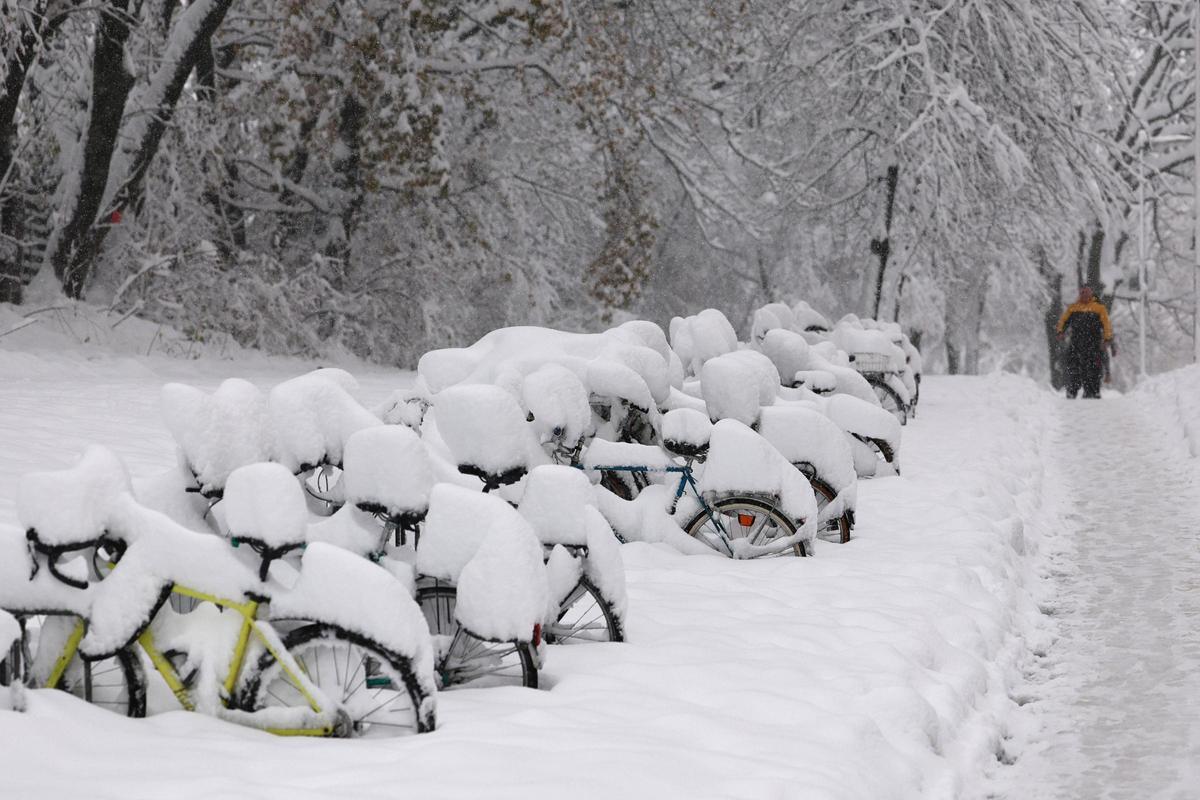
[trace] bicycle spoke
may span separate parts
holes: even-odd
[[[372,728],[379,726],[381,732],[388,730],[414,732],[420,729],[417,711],[407,690],[404,678],[383,654],[357,643],[330,629],[318,629],[307,637],[287,644],[288,651],[315,687],[331,701],[331,707],[322,711],[335,712],[351,724],[336,726],[338,735],[368,735]],[[260,687],[260,705],[305,709],[309,703],[309,692],[294,684],[277,660],[265,670]]]
[[[758,514],[754,525],[749,529],[745,535],[746,540],[753,545],[761,544],[760,536],[763,532],[768,522],[768,516],[765,514]]]
[[[394,701],[394,697],[390,697],[385,700],[364,713],[358,715],[359,719],[365,721],[378,711],[388,706]],[[391,713],[396,713],[398,712],[392,711]]]

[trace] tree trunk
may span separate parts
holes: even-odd
[[[947,359],[947,369],[950,374],[976,374],[979,368],[979,339],[987,292],[988,272],[984,269],[973,269],[965,274],[953,278],[948,288],[945,321],[945,344]]]
[[[1043,317],[1049,365],[1049,374],[1051,385],[1057,390],[1065,386],[1065,375],[1062,358],[1062,346],[1057,336],[1057,324],[1063,310],[1063,304],[1061,295],[1063,279],[1062,275],[1050,269],[1048,264],[1041,270],[1046,282],[1050,300]]]
[[[24,285],[29,276],[24,261],[24,248],[13,243],[24,238],[24,205],[16,189],[18,171],[13,161],[17,143],[16,115],[26,76],[38,53],[42,42],[59,24],[49,24],[45,15],[49,0],[35,0],[29,8],[27,22],[22,25],[15,46],[9,53],[4,65],[3,80],[0,84],[0,302],[21,303]]]
[[[72,261],[72,272],[86,278],[91,272],[105,240],[112,227],[106,219],[116,218],[130,210],[135,214],[139,212],[144,195],[145,178],[156,154],[163,135],[172,117],[187,80],[210,45],[211,38],[223,20],[233,0],[196,0],[181,15],[168,43],[166,56],[162,65],[152,78],[146,97],[148,108],[137,117],[137,123],[131,137],[135,143],[128,153],[128,165],[118,185],[104,208],[105,223],[90,226],[84,233]]]
[[[1097,224],[1091,235],[1090,244],[1087,257],[1085,279],[1084,285],[1091,287],[1099,295],[1101,287],[1101,270],[1103,259],[1103,251],[1105,239],[1105,231]]]
[[[215,243],[222,262],[228,266],[236,261],[236,253],[247,248],[246,215],[241,207],[228,200],[235,194],[238,178],[237,166],[219,157],[212,158],[206,157],[200,166],[205,173],[211,176],[209,184],[202,195],[205,202],[210,205],[224,235],[215,236]],[[209,113],[212,124],[218,124],[216,118],[219,89],[217,81],[217,61],[211,41],[201,51],[196,67],[197,98],[210,106]],[[220,61],[222,67],[228,67],[233,63],[236,53],[234,49],[228,48]]]
[[[1076,286],[1080,286],[1084,285],[1085,277],[1084,267],[1086,260],[1088,237],[1087,232],[1080,230],[1078,236],[1077,251],[1075,264],[1076,282]]]
[[[49,261],[67,296],[81,299],[91,265],[91,257],[80,253],[89,230],[93,227],[102,204],[126,102],[135,78],[126,69],[125,46],[130,35],[132,19],[128,13],[128,0],[108,0],[100,9],[100,19],[93,44],[92,67],[92,93],[87,122],[78,146],[79,158],[62,180],[76,182],[77,186],[64,200],[60,224],[53,233]]]
[[[340,230],[332,237],[326,250],[327,255],[341,262],[339,273],[331,277],[335,288],[342,289],[345,275],[349,265],[351,241],[358,222],[357,216],[365,200],[361,174],[361,133],[367,121],[368,107],[347,91],[339,110],[338,137],[340,145],[337,158],[333,162],[335,188],[339,191],[340,217]]]
[[[898,283],[894,300],[894,305],[893,309],[892,320],[896,322],[900,322],[901,307],[904,289],[908,279],[907,273],[902,273]]]
[[[871,309],[871,317],[877,320],[879,316],[886,270],[891,250],[890,232],[892,227],[895,199],[898,182],[898,164],[888,165],[885,178],[885,208],[882,235],[871,240],[870,245],[871,252],[879,257],[879,265],[875,275]]]

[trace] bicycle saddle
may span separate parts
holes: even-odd
[[[341,370],[325,369],[312,372],[280,383],[270,391],[267,402],[270,422],[275,434],[273,457],[297,475],[323,465],[342,466],[344,444],[352,434],[362,429],[381,425],[380,420],[356,401],[347,388],[353,386],[353,379]]]
[[[514,397],[502,388],[490,385],[464,385],[445,389],[434,398],[433,412],[437,430],[462,473],[480,478],[485,483],[485,492],[521,480],[528,468],[529,454],[540,449],[523,412]]]
[[[664,447],[673,454],[681,457],[703,461],[707,454],[713,426],[706,415],[695,409],[679,408],[667,412],[662,418],[662,435]]]
[[[458,469],[464,474],[480,478],[484,484],[484,492],[493,491],[503,486],[512,484],[521,480],[527,472],[527,468],[523,464],[500,472],[493,472],[471,464],[459,464]]]
[[[227,379],[211,395],[186,384],[168,383],[160,391],[160,405],[164,419],[178,447],[182,461],[193,477],[196,485],[187,491],[198,493],[208,500],[220,499],[227,476],[237,467],[266,460],[270,450],[267,426],[267,400],[257,387],[242,379]]]
[[[799,370],[793,376],[793,387],[802,387],[820,395],[827,395],[836,391],[837,385],[836,377],[826,370]]]
[[[346,441],[342,479],[347,501],[364,511],[385,516],[389,521],[399,524],[414,524],[424,517],[428,509],[430,491],[436,482],[431,461],[424,444],[416,433],[404,426],[388,425],[357,431]]]
[[[275,463],[266,462],[240,467],[231,473],[227,482],[224,497],[225,516],[229,534],[236,544],[248,544],[262,559],[259,572],[260,580],[265,580],[272,561],[306,544],[307,511],[302,489],[296,479],[287,468]]]
[[[119,497],[131,490],[130,479],[124,465],[115,454],[103,447],[91,446],[74,466],[65,470],[29,473],[21,479],[18,495],[17,513],[31,547],[47,557],[51,570],[63,582],[77,586],[78,582],[58,573],[55,564],[62,555],[96,545],[105,534],[109,524],[112,507]]]

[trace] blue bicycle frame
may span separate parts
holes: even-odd
[[[624,472],[634,474],[679,474],[679,479],[667,513],[672,516],[676,513],[677,507],[687,488],[691,489],[703,510],[719,533],[722,545],[730,556],[734,555],[729,535],[719,517],[704,498],[698,487],[689,464],[683,465],[670,465],[662,467],[643,465],[591,465],[590,470],[603,471]],[[576,465],[582,469],[582,465]]]

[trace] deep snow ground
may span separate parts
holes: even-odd
[[[51,691],[31,693],[28,714],[0,713],[0,798],[171,796],[175,798],[431,797],[714,798],[971,798],[984,796],[981,778],[994,770],[1027,643],[1041,637],[1042,618],[1032,596],[1044,486],[1053,483],[1041,451],[1052,423],[1052,401],[1024,379],[993,376],[979,379],[929,379],[924,386],[921,416],[905,430],[904,474],[863,484],[855,542],[820,547],[816,559],[733,562],[636,544],[622,548],[630,589],[629,643],[550,650],[543,690],[486,690],[443,693],[439,701],[440,730],[427,736],[381,741],[288,741],[180,711],[127,721]],[[0,522],[15,526],[11,495],[22,471],[67,466],[87,441],[106,443],[126,459],[135,476],[150,474],[172,461],[171,441],[157,415],[157,391],[163,381],[185,379],[207,388],[234,374],[268,385],[303,368],[293,362],[154,359],[0,351]],[[399,373],[357,371],[369,401],[404,379]]]
[[[1015,799],[1102,800],[1125,798],[1176,800],[1200,797],[1200,480],[1181,426],[1161,392],[1139,392],[1098,402],[1059,400],[1057,410],[1062,421],[1052,447],[1054,470],[1063,476],[1062,528],[1046,540],[1051,594],[1045,602],[1060,638],[1029,665],[1028,705],[1012,721],[1013,741],[1007,745],[1017,762],[999,774],[998,795]]]

